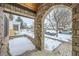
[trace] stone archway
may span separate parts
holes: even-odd
[[[59,7],[62,11],[61,12],[63,12],[63,10],[66,12],[68,11],[69,19],[67,20],[67,19],[65,19],[66,20],[68,21],[69,20],[71,21],[71,24],[70,25],[72,24],[72,8],[69,7],[64,5],[56,5],[51,7],[51,8],[48,9],[48,11],[45,13],[45,15],[43,16],[43,18],[42,18],[42,47],[44,49],[44,52],[45,50],[47,51],[45,47],[45,45],[48,45],[48,44],[45,44],[45,42],[48,42],[45,40],[46,39],[48,40],[49,35],[48,37],[46,37],[47,35],[45,33],[48,33],[48,32],[46,32],[46,29],[44,28],[45,27],[45,22],[47,21],[47,23],[49,23],[49,21],[51,22],[50,24],[52,24],[52,20],[51,19],[52,16],[51,16],[53,14],[53,11],[57,10]],[[62,42],[62,43],[64,42],[65,43],[66,41],[59,40],[57,41],[56,37],[55,40],[56,42],[59,42],[57,44],[60,45],[60,42]],[[70,56],[72,54],[72,44],[70,45],[70,49],[71,50],[69,54]],[[50,16],[50,19],[48,19],[48,16]],[[52,50],[49,47],[48,50]],[[54,40],[52,41],[53,42],[52,45],[53,45],[54,42]],[[54,25],[51,25],[51,26],[54,26]],[[50,27],[50,26],[47,26],[47,27]],[[72,37],[72,35],[69,36]],[[54,38],[51,38],[51,40]],[[72,38],[69,39],[72,40]],[[54,32],[52,33],[53,34],[53,33],[55,34]],[[72,28],[72,26],[70,26]],[[51,30],[52,32],[53,30]],[[49,32],[50,34],[51,32]],[[49,20],[49,21],[46,20]],[[66,35],[66,34],[63,34]],[[54,49],[55,49],[55,46]],[[62,9],[63,9],[63,10]],[[50,13],[51,13],[51,14]],[[49,14],[50,14],[50,15]],[[66,15],[65,15],[66,16]],[[66,17],[65,18],[66,18]],[[46,18],[47,18],[47,19]],[[63,19],[64,20],[64,19]],[[64,25],[64,24],[63,25]],[[64,30],[64,29],[63,29]],[[49,30],[50,31],[50,30]],[[50,42],[51,43],[51,42]],[[46,46],[47,47],[47,46]],[[53,48],[52,48],[53,49]],[[66,48],[65,48],[66,49]],[[65,51],[64,52],[65,52]]]
[[[38,48],[38,49],[42,49],[42,42],[41,44],[42,40],[42,27],[43,29],[42,25],[42,21],[45,14],[52,6],[59,5],[64,5],[70,7],[75,6],[71,4],[55,4],[51,3],[49,4],[43,4],[38,8],[37,15],[35,21],[35,34],[36,38],[34,39],[37,39],[37,44],[36,44]]]
[[[60,4],[52,4],[54,3],[45,4],[45,3],[43,4],[38,8],[37,15],[35,21],[35,33],[36,45],[39,50],[42,50],[43,48],[43,43],[42,38],[43,40],[42,31],[42,27],[43,29],[42,24],[42,20],[44,19],[42,19],[45,14],[48,10],[49,9],[53,6],[58,5],[64,5],[69,7],[72,8],[72,16],[73,18],[76,13],[79,13],[78,10],[77,6],[78,7],[77,5],[79,4],[66,4],[60,3],[62,4],[58,3]],[[75,39],[77,42],[77,37],[75,35],[76,32],[74,31],[76,31],[74,28],[75,24],[74,25],[73,27],[73,23],[75,23],[74,21],[73,20],[75,19],[72,19],[72,22],[73,22],[72,25],[73,31],[71,31],[75,33],[72,33],[73,34],[72,38],[73,40],[72,41],[72,45],[73,44],[75,44],[75,40],[74,42]],[[72,53],[73,51],[72,55],[76,55],[77,51],[76,53],[76,50],[73,50],[74,46],[73,48],[73,45],[72,46]]]

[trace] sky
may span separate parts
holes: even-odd
[[[28,24],[26,25],[33,25],[34,23],[34,19],[24,17],[20,16],[21,18],[22,20],[23,18],[23,22],[26,23]],[[20,17],[17,15],[13,15],[14,19],[13,20],[14,24],[16,21],[14,20],[18,18],[16,17]]]

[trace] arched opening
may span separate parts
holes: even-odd
[[[51,7],[46,13],[43,18],[42,21],[43,24],[42,25],[43,29],[42,27],[42,34],[43,32],[42,39],[42,46],[43,50],[47,51],[51,51],[55,52],[60,55],[72,55],[72,9],[66,6],[62,5],[58,5]]]

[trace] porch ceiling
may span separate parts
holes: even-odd
[[[24,7],[28,8],[34,11],[38,11],[37,10],[40,5],[40,3],[18,3]]]

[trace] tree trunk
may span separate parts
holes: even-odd
[[[56,37],[58,37],[58,23],[57,21],[56,28],[57,26],[56,31]]]

